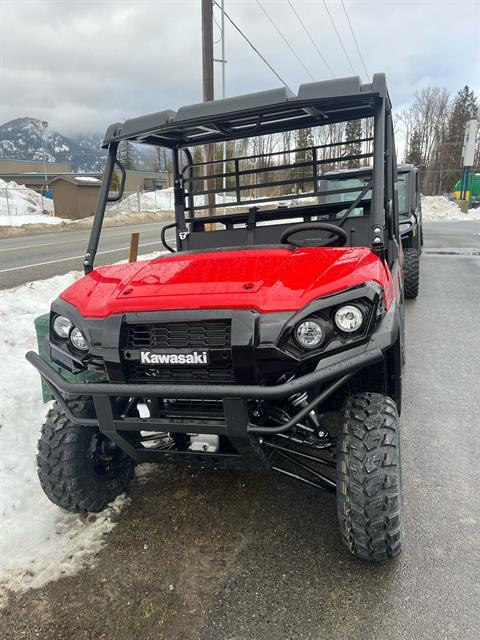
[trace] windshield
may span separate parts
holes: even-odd
[[[405,215],[409,213],[408,201],[407,194],[408,178],[408,174],[404,173],[402,174],[398,174],[398,181],[397,179],[398,187],[398,199],[399,215]]]
[[[343,193],[326,195],[320,195],[320,202],[328,204],[332,203],[345,202],[351,203],[358,197],[368,181],[367,179],[358,177],[346,178],[341,178],[324,180],[321,186],[321,191],[330,191],[344,189],[353,189],[358,186],[358,191],[347,192]],[[365,215],[364,207],[360,206],[353,209],[349,217],[361,216]],[[371,190],[364,195],[364,200],[371,200]],[[338,212],[336,217],[342,217],[347,209]]]

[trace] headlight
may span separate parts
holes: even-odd
[[[410,232],[413,226],[411,222],[407,221],[409,222],[401,222],[399,225],[400,233],[405,235],[406,234]]]
[[[336,325],[339,330],[348,333],[352,333],[358,331],[362,326],[364,322],[364,317],[362,311],[357,307],[353,305],[346,305],[341,307],[336,311],[334,319]]]
[[[53,323],[53,330],[57,336],[64,339],[68,338],[70,332],[73,326],[73,324],[67,317],[63,316],[57,316]]]
[[[309,320],[303,321],[298,324],[295,330],[295,338],[298,344],[303,348],[312,349],[320,345],[324,338],[325,333],[321,325],[316,321],[311,319]]]
[[[74,327],[70,333],[70,341],[73,346],[77,349],[84,351],[88,350],[88,346],[83,335],[78,327]]]

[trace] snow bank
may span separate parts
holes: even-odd
[[[12,181],[8,183],[0,179],[0,226],[21,226],[24,224],[40,223],[49,225],[62,223],[63,219],[52,216],[54,209],[52,200],[44,197],[40,194],[24,185],[20,185]]]
[[[443,196],[424,196],[422,199],[422,216],[423,220],[432,221],[455,221],[480,220],[480,210],[472,210],[467,214],[463,213],[457,204]]]
[[[111,213],[122,212],[136,212],[141,211],[145,212],[166,211],[174,211],[174,195],[173,188],[169,187],[164,189],[146,192],[134,193],[122,199],[118,204],[111,208]],[[235,203],[235,197],[226,195],[217,194],[216,198],[218,203]],[[198,207],[205,203],[205,196],[195,196],[195,203]]]
[[[173,188],[167,188],[165,189],[146,192],[134,193],[122,199],[118,204],[111,208],[111,213],[120,212],[133,212],[144,211],[174,211],[174,203]]]
[[[41,214],[15,215],[0,215],[0,227],[21,227],[24,225],[38,224],[50,226],[64,224],[69,222],[58,217]]]
[[[49,311],[50,301],[82,275],[78,271],[23,285],[13,289],[0,291],[0,330],[3,338],[0,344],[0,398],[0,523],[0,605],[8,591],[23,592],[30,588],[35,588],[60,577],[76,573],[100,550],[105,541],[105,534],[111,531],[128,499],[125,495],[120,496],[101,514],[76,515],[64,513],[47,499],[40,486],[36,472],[36,447],[41,427],[49,406],[42,403],[40,379],[34,368],[25,361],[24,354],[29,350],[37,350],[34,321],[37,316]],[[150,261],[166,251],[143,255],[138,259]]]
[[[5,595],[8,590],[21,591],[40,586],[53,579],[76,572],[94,554],[103,546],[105,534],[114,527],[117,516],[128,498],[121,496],[103,513],[81,516],[65,513],[48,501],[40,487],[36,472],[36,442],[48,407],[42,404],[39,375],[24,359],[25,351],[36,348],[34,318],[49,311],[50,301],[77,278],[80,274],[71,273],[46,280],[27,284],[11,290],[0,291],[0,323],[2,338],[0,345],[0,384],[2,401],[0,407],[0,597]]]

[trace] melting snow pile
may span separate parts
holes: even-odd
[[[119,202],[117,206],[112,207],[112,211],[118,210],[124,212],[153,211],[174,211],[174,203],[173,188],[167,188],[165,189],[148,192],[144,192],[134,193],[123,199]]]
[[[105,512],[83,516],[65,513],[48,501],[41,489],[36,474],[36,443],[48,407],[42,404],[39,375],[24,359],[25,351],[36,348],[34,317],[49,311],[49,302],[74,281],[79,274],[70,273],[65,275],[24,285],[10,290],[0,291],[0,328],[2,335],[0,346],[0,385],[2,401],[0,409],[0,597],[8,590],[23,591],[31,587],[38,587],[53,579],[76,572],[94,554],[102,547],[105,534],[114,527],[114,522],[127,498],[120,496]]]
[[[174,211],[174,196],[173,187],[163,189],[154,191],[134,193],[123,199],[116,205],[110,209],[111,213],[123,212],[127,213],[140,212]],[[235,203],[235,197],[226,195],[217,194],[216,197],[218,203]],[[198,206],[205,204],[205,196],[195,196],[195,204]]]
[[[20,185],[14,182],[6,182],[0,179],[0,225],[13,226],[20,226],[27,223],[34,223],[57,224],[62,222],[62,220],[53,216],[53,201],[30,189],[24,185]]]
[[[476,220],[480,220],[480,210],[476,209],[472,209],[468,214],[463,213],[457,204],[443,196],[424,196],[422,199],[422,216],[424,220],[441,221]]]

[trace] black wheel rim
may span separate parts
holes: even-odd
[[[97,432],[92,437],[89,450],[89,460],[93,471],[96,476],[103,478],[107,478],[115,476],[119,470],[123,468],[125,463],[126,454],[110,440],[101,433]]]

